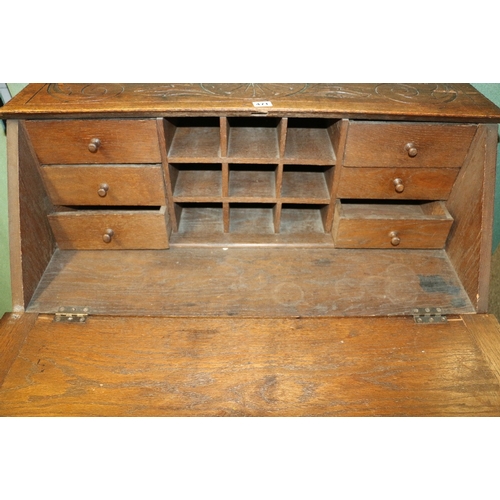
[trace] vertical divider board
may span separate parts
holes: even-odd
[[[229,202],[225,201],[224,201],[222,205],[223,213],[223,227],[224,233],[229,233],[230,221],[230,209]]]
[[[336,156],[336,163],[333,169],[333,175],[327,180],[328,188],[330,195],[330,203],[327,210],[322,210],[323,224],[324,224],[325,232],[330,233],[332,229],[338,188],[342,172],[344,154],[349,124],[349,120],[343,119],[336,122],[329,127],[328,131],[332,141],[332,145]]]
[[[281,201],[277,200],[277,201],[273,208],[273,214],[274,232],[276,233],[280,233],[281,217],[281,213],[282,205]]]
[[[176,179],[177,171],[169,165],[168,158],[168,154],[175,132],[175,126],[170,122],[163,118],[157,118],[157,129],[162,165],[167,205],[167,210],[170,218],[172,231],[176,232],[178,231],[180,215],[180,210],[174,206],[173,197],[173,189]]]
[[[228,198],[229,196],[229,165],[227,161],[222,162],[222,197],[224,198]]]
[[[278,126],[278,131],[279,151],[279,155],[280,159],[283,159],[285,155],[286,140],[288,127],[288,118],[286,117],[282,117]]]
[[[228,122],[227,117],[221,115],[220,120],[220,156],[224,159],[222,163],[222,198],[225,199],[229,197],[229,165],[227,161],[228,147]],[[228,201],[223,201],[222,207],[223,211],[223,227],[224,233],[229,233],[230,217],[230,209]]]
[[[279,123],[278,128],[279,159],[276,174],[276,190],[275,194],[276,198],[276,203],[273,210],[274,229],[275,233],[280,233],[281,219],[282,207],[281,194],[283,178],[284,160],[288,127],[288,117],[282,117]]]
[[[222,160],[222,197],[226,199],[229,195],[229,164],[227,160],[228,148],[228,122],[227,117],[220,117],[220,156]]]
[[[220,120],[220,156],[223,158],[227,157],[228,151],[228,122],[227,117],[221,115]]]

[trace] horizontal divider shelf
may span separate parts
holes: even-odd
[[[221,154],[220,147],[221,140],[219,118],[215,117],[205,117],[187,118],[170,118],[165,120],[165,124],[167,139],[168,153],[168,157],[177,161],[195,161],[194,159],[218,158]]]
[[[330,165],[334,165],[336,160],[330,137],[327,130],[322,128],[288,128],[285,152],[284,157],[286,162],[311,162],[315,164]]]
[[[218,197],[222,196],[222,165],[191,165],[183,165],[169,164],[170,175],[174,197],[190,197],[195,198]]]
[[[229,189],[229,197],[238,197],[249,198],[254,197],[263,198],[271,198],[276,197],[276,190],[278,171],[278,165],[264,165],[260,166],[250,165],[229,165],[228,173]]]
[[[333,171],[333,167],[292,165],[286,165],[282,166],[273,164],[263,165],[239,164],[229,164],[225,172],[221,164],[180,164],[170,163],[169,172],[173,193],[173,197],[176,201],[189,199],[193,201],[206,201],[210,198],[213,202],[223,198],[236,198],[242,201],[251,201],[256,198],[267,203],[281,199],[285,202],[329,203]]]
[[[187,234],[173,233],[169,241],[170,247],[248,247],[256,246],[271,247],[293,247],[300,248],[304,247],[313,248],[323,247],[330,248],[334,248],[332,237],[330,233],[312,233],[307,235],[282,233],[256,234],[250,235],[238,233],[226,233],[214,234],[209,237],[203,234],[191,233]]]
[[[330,195],[329,186],[331,186],[333,173],[333,167],[313,166],[298,166],[284,165],[283,170],[281,193],[281,198],[329,199]]]
[[[249,204],[274,204],[279,203],[284,204],[307,205],[322,205],[329,204],[329,198],[309,198],[305,199],[289,198],[265,197],[255,197],[233,196],[226,197],[214,196],[197,197],[191,196],[177,196],[172,198],[174,203],[184,204],[186,203],[193,204],[220,203],[229,203],[234,204],[238,203]]]

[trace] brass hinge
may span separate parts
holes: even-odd
[[[79,307],[65,306],[61,306],[55,314],[54,320],[55,322],[76,323],[85,323],[87,319],[88,315],[90,311],[88,307]]]
[[[417,308],[413,309],[413,316],[415,323],[421,324],[434,323],[443,323],[447,322],[447,317],[444,315],[442,315],[442,309],[438,307],[435,308],[427,307],[425,308]]]

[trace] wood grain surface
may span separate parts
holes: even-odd
[[[92,163],[96,164],[111,163],[159,163],[161,159],[156,131],[156,120],[53,120],[45,121],[27,120],[26,125],[29,135],[41,164],[81,164]],[[93,139],[99,139],[100,145],[96,152],[90,152],[88,146]]]
[[[491,263],[491,241],[492,235],[496,146],[499,128],[495,125],[480,125],[463,166],[460,171],[449,198],[446,203],[447,209],[455,221],[451,229],[446,248],[449,257],[461,281],[477,311],[481,313],[487,312],[488,303],[489,279]]]
[[[460,169],[442,168],[429,169],[425,168],[393,168],[383,167],[381,168],[342,168],[340,175],[340,184],[337,194],[338,198],[356,199],[360,198],[371,199],[410,199],[447,200],[458,173]],[[396,185],[400,183],[404,190],[396,191]]]
[[[475,125],[448,125],[407,123],[351,122],[349,129],[344,160],[344,166],[360,167],[398,167],[418,168],[422,167],[433,168],[447,167],[456,169],[462,165],[477,128]],[[408,144],[412,144],[416,149],[416,156],[410,156],[404,147]]]
[[[483,353],[492,371],[500,382],[500,326],[494,315],[464,315],[463,318],[473,338]]]
[[[55,238],[60,249],[105,249],[165,249],[169,247],[169,220],[165,206],[158,209],[134,210],[82,210],[66,212],[54,212],[48,216],[49,221]],[[105,241],[102,236],[109,230],[113,231],[111,241]]]
[[[134,205],[151,206],[161,206],[166,204],[163,177],[160,165],[58,165],[56,166],[45,166],[40,169],[47,191],[54,205],[89,205],[130,206]],[[107,186],[104,194],[98,194],[103,185]]]
[[[14,125],[12,132],[9,124],[9,143],[8,147],[9,157],[9,216],[11,251],[11,263],[13,299],[13,311],[22,311],[29,302],[54,252],[56,245],[46,214],[52,211],[53,207],[44,189],[37,158],[32,145],[29,140],[23,123]],[[13,193],[19,193],[17,198]]]
[[[473,309],[443,250],[350,250],[302,247],[176,247],[172,245],[168,251],[137,250],[103,251],[57,251],[46,272],[28,309],[32,312],[56,312],[60,305],[90,307],[94,314],[126,315],[256,317],[411,315],[414,307],[440,307],[448,313],[471,313]]]
[[[411,204],[389,205],[377,203],[344,203],[337,201],[336,219],[334,223],[334,243],[337,248],[391,248],[395,250],[410,248],[435,249],[444,248],[449,231],[453,221],[441,202],[433,202],[421,204]],[[427,210],[426,205],[434,205],[438,208]],[[398,241],[395,246],[392,237],[396,237]]]
[[[85,117],[94,116],[105,117],[212,116],[217,113],[227,117],[235,114],[281,116],[289,112],[308,117],[319,115],[339,118],[396,120],[419,119],[441,122],[446,121],[465,122],[470,121],[499,123],[500,109],[469,84],[453,84],[425,83],[418,84],[372,83],[367,84],[305,83],[252,83],[193,84],[179,83],[128,84],[112,83],[76,83],[64,84],[30,84],[1,109],[0,114],[3,118],[25,117],[48,117],[61,114],[67,117]],[[272,107],[257,109],[252,103],[264,100],[272,101]]]
[[[38,316],[37,314],[20,313],[5,314],[0,320],[0,387],[19,353],[21,348],[25,341]]]
[[[483,352],[471,335],[470,328],[458,317],[442,325],[416,325],[411,318],[274,319],[254,320],[244,319],[134,318],[90,317],[84,325],[54,323],[52,316],[40,316],[0,389],[0,416],[358,416],[500,416],[500,384]],[[478,335],[491,332],[491,317],[484,328],[473,326]],[[476,324],[484,321],[476,316]]]

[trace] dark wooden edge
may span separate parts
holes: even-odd
[[[496,169],[498,134],[498,125],[481,125],[486,129],[484,169],[483,184],[483,214],[481,232],[481,248],[479,272],[479,285],[477,310],[479,314],[488,312],[492,254],[493,227]]]
[[[37,313],[10,313],[4,315],[0,320],[0,386],[2,385],[8,373],[19,353],[31,330],[34,326],[38,317]]]
[[[496,317],[490,314],[472,314],[461,316],[468,330],[471,337],[475,342],[492,371],[500,382],[500,325]]]

